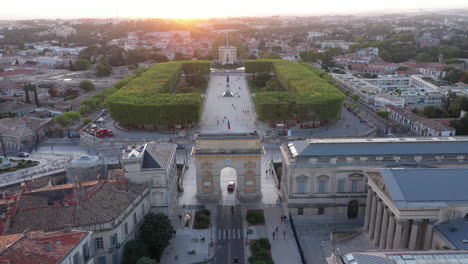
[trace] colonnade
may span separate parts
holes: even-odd
[[[412,250],[427,250],[431,249],[434,220],[426,219],[399,219],[396,216],[379,196],[378,196],[369,185],[366,204],[364,229],[368,232],[369,238],[373,240],[375,246],[380,249],[393,250],[407,249]]]

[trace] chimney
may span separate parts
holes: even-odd
[[[67,232],[71,232],[71,225],[68,224],[64,226],[64,232],[69,233]]]

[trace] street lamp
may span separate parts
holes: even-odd
[[[5,147],[3,141],[3,136],[0,132],[0,143],[2,146],[3,154],[6,160],[7,158],[8,160],[6,153]]]

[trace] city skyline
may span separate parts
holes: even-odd
[[[131,6],[125,1],[120,0],[112,1],[98,1],[82,0],[79,5],[72,8],[56,0],[50,0],[45,2],[25,1],[26,9],[11,2],[3,3],[0,13],[0,20],[17,19],[40,19],[61,18],[65,19],[82,18],[109,18],[113,17],[128,18],[178,18],[185,19],[242,16],[296,15],[318,15],[364,13],[375,12],[398,12],[405,11],[409,12],[426,11],[437,9],[468,8],[468,4],[462,0],[450,0],[442,2],[433,0],[424,1],[420,0],[410,1],[398,0],[390,2],[361,0],[351,2],[343,0],[339,0],[319,5],[317,3],[298,0],[293,0],[283,4],[271,4],[271,2],[261,1],[250,2],[245,0],[240,0],[228,8],[220,2],[212,0],[174,2],[152,3],[142,0],[132,1]],[[222,8],[208,8],[219,4]]]

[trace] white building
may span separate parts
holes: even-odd
[[[420,136],[455,136],[455,129],[444,125],[438,122],[418,115],[405,108],[399,108],[392,105],[387,105],[386,107],[390,114],[389,118],[401,124]]]
[[[441,168],[468,168],[468,137],[426,137],[424,138],[374,138],[344,139],[314,139],[290,142],[281,146],[282,158],[281,195],[290,214],[294,216],[306,216],[310,219],[325,221],[347,221],[355,219],[362,219],[367,215],[365,207],[368,188],[366,183],[367,177],[364,171],[368,169],[395,167],[418,167],[431,166]],[[456,213],[457,218],[461,213]]]
[[[176,144],[168,143],[162,143],[150,142],[139,148],[130,148],[123,150],[121,158],[123,168],[126,178],[131,182],[139,184],[145,184],[150,186],[150,196],[152,211],[161,212],[167,214],[170,218],[174,218],[174,213],[177,194],[177,168],[175,155],[176,149]]]

